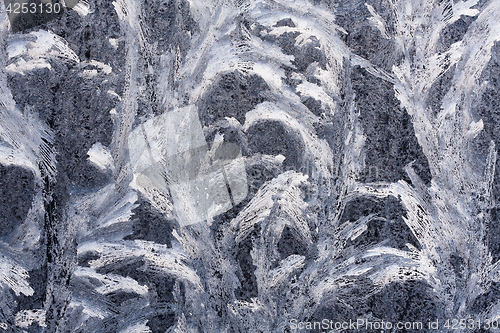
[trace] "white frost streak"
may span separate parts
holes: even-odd
[[[0,287],[5,288],[10,288],[17,295],[24,294],[22,295],[29,296],[33,295],[34,291],[30,286],[28,280],[29,276],[26,270],[17,264],[13,263],[8,259],[3,256],[0,259]]]
[[[72,8],[71,9],[75,11],[81,16],[85,16],[89,14],[89,5],[87,1],[85,0],[79,0],[77,4]]]
[[[9,59],[13,59],[6,67],[8,71],[23,74],[27,71],[39,68],[45,68],[52,69],[47,59],[54,58],[70,61],[75,63],[79,63],[79,58],[69,46],[65,40],[52,32],[42,30],[38,30],[27,35],[21,39],[10,41],[7,50]]]
[[[164,273],[172,275],[190,282],[198,288],[203,289],[201,282],[195,271],[190,268],[180,261],[188,260],[183,252],[179,249],[168,248],[167,246],[147,241],[141,241],[137,240],[133,242],[125,241],[117,243],[106,243],[102,242],[86,243],[79,247],[78,252],[79,254],[91,251],[95,251],[101,254],[100,258],[89,262],[92,268],[102,267],[130,258],[143,258],[146,262],[144,269],[150,272]]]
[[[79,267],[74,271],[74,276],[77,277],[89,279],[95,279],[99,281],[102,285],[94,289],[98,292],[102,294],[106,294],[118,291],[131,292],[135,293],[139,295],[143,295],[147,294],[148,290],[147,286],[139,285],[137,281],[129,277],[124,277],[114,274],[105,274],[105,275],[97,273],[94,269],[85,267]]]
[[[76,199],[73,208],[77,214],[74,218],[76,227],[78,227],[80,236],[86,239],[92,239],[102,237],[102,234],[107,234],[107,238],[112,236],[106,232],[106,227],[113,227],[120,223],[120,227],[115,231],[119,234],[113,236],[118,238],[123,237],[129,234],[128,228],[124,228],[123,223],[129,223],[129,219],[133,214],[132,210],[139,206],[136,202],[138,198],[136,192],[132,190],[126,193],[122,194],[117,191],[114,184],[110,184],[97,192]]]
[[[334,100],[325,92],[323,88],[315,84],[306,81],[302,83],[297,86],[297,91],[306,96],[309,96],[317,100],[321,101],[322,107],[326,109],[326,106],[330,106],[330,110],[335,110]]]
[[[281,261],[279,267],[268,272],[269,279],[269,283],[271,287],[277,287],[283,283],[288,277],[291,274],[298,269],[303,267],[305,264],[305,257],[298,255],[290,255],[290,256]]]
[[[410,279],[427,278],[427,275],[419,269],[422,264],[419,256],[417,252],[410,252],[380,246],[371,249],[365,252],[362,250],[354,250],[355,253],[346,258],[339,252],[327,261],[321,261],[323,267],[329,266],[327,278],[312,283],[314,284],[312,291],[316,302],[320,303],[323,297],[330,292],[340,291],[344,285],[345,286],[353,282],[359,277],[364,276],[370,279],[374,284],[371,292],[377,292],[386,285],[392,282]]]
[[[88,160],[102,170],[110,169],[114,169],[114,164],[113,159],[111,153],[108,148],[104,147],[100,142],[96,142],[89,150],[87,154],[89,155]]]
[[[48,127],[40,121],[32,110],[28,109],[23,114],[14,104],[11,93],[2,89],[3,91],[0,90],[0,99],[4,106],[0,106],[0,163],[7,165],[17,165],[32,170],[37,177],[41,177],[39,165],[41,165],[45,172],[52,176],[55,171],[55,156],[47,142],[52,142],[52,134]]]
[[[69,307],[75,309],[81,309],[84,315],[83,322],[89,318],[97,318],[102,319],[106,318],[111,313],[104,309],[103,309],[97,305],[89,302],[85,300],[81,300],[77,297],[73,297]]]
[[[376,13],[372,6],[367,3],[365,3],[365,5],[369,11],[372,16],[373,17],[369,18],[370,24],[371,22],[373,26],[378,29],[384,38],[389,39],[386,29],[385,21],[381,18],[381,16]]]
[[[285,127],[299,132],[302,139],[305,145],[305,158],[311,160],[314,168],[311,181],[315,181],[320,175],[323,176],[326,188],[331,186],[329,177],[333,159],[332,152],[327,142],[318,138],[315,133],[306,126],[309,119],[301,119],[302,122],[290,115],[287,111],[293,114],[293,110],[289,106],[272,104],[274,103],[265,102],[258,105],[254,110],[250,111],[246,114],[246,121],[242,128],[246,131],[254,124],[262,120],[275,120],[281,122]]]
[[[257,224],[269,219],[270,224],[275,223],[275,220],[280,220],[296,230],[303,238],[308,243],[311,239],[308,224],[302,212],[308,207],[301,197],[301,191],[298,186],[305,183],[308,177],[293,171],[289,171],[280,175],[276,178],[264,185],[257,193],[246,208],[238,214],[236,218],[231,223],[231,228],[238,231],[235,240],[239,242],[248,236]]]
[[[467,131],[466,136],[471,138],[475,138],[484,128],[483,120],[481,118],[480,120],[476,122],[472,121],[469,126],[469,130]]]

